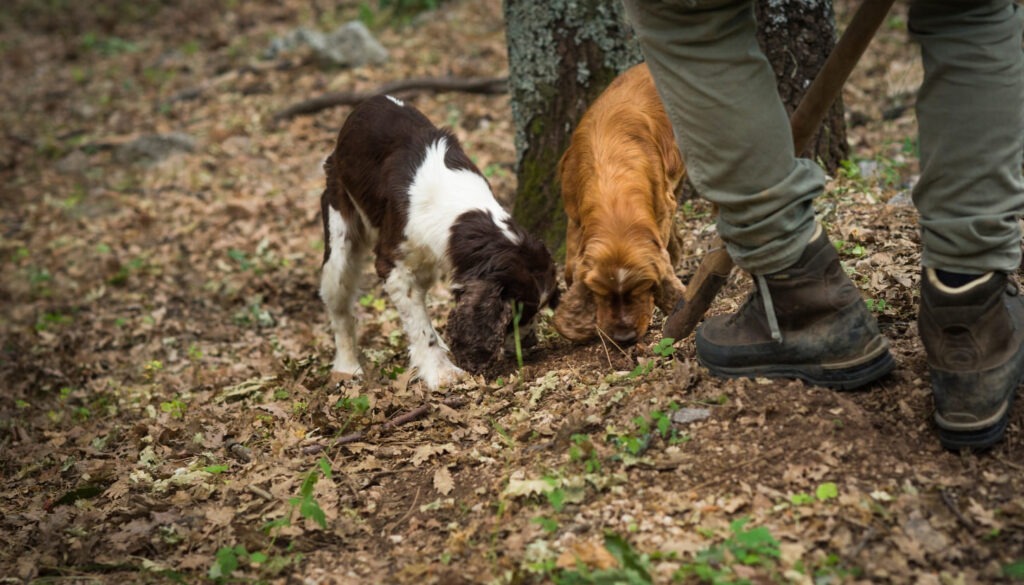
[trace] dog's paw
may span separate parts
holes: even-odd
[[[348,358],[340,355],[335,357],[335,359],[332,365],[332,374],[344,376],[355,377],[361,375],[363,372],[362,368],[355,358]]]
[[[429,364],[425,364],[417,368],[419,379],[423,381],[431,390],[435,390],[442,386],[449,386],[468,376],[466,372],[446,359]]]

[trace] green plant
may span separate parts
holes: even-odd
[[[368,308],[372,308],[378,312],[383,312],[386,307],[386,302],[384,298],[376,298],[372,293],[367,293],[359,298],[359,304],[364,307]]]
[[[637,553],[627,540],[612,532],[606,532],[604,539],[604,547],[618,563],[616,567],[604,569],[591,569],[580,562],[574,569],[549,569],[552,581],[558,585],[651,585],[653,581],[649,571],[650,560],[648,555]]]
[[[878,313],[884,313],[888,307],[887,302],[883,299],[877,299],[869,298],[865,300],[865,304],[870,311]]]
[[[178,398],[176,398],[170,401],[160,403],[160,407],[161,411],[169,414],[173,419],[182,419],[187,409],[187,404]]]
[[[73,323],[73,317],[57,312],[45,312],[37,318],[35,326],[35,331],[44,331],[55,327],[59,327]]]
[[[1024,581],[1024,559],[1020,559],[1016,561],[1003,566],[1003,575],[1011,580],[1020,581]]]
[[[163,370],[163,363],[159,360],[151,360],[143,365],[143,374],[146,380],[152,382],[158,373]]]
[[[652,352],[657,356],[663,358],[669,358],[674,355],[676,349],[674,345],[675,341],[672,337],[665,337],[652,347]],[[632,379],[649,374],[657,365],[659,360],[653,359],[649,359],[638,364],[625,378]]]
[[[223,583],[227,581],[243,562],[253,568],[259,568],[261,573],[268,575],[275,575],[288,566],[294,563],[298,563],[304,556],[300,553],[289,555],[269,555],[264,552],[257,551],[249,552],[244,545],[240,545],[222,547],[216,552],[214,561],[208,571],[208,576],[217,583]],[[254,582],[260,583],[265,581],[258,580]]]
[[[524,306],[522,302],[514,301],[513,306],[514,310],[513,319],[513,331],[515,348],[518,368],[521,371],[523,367],[523,359],[521,341],[519,330],[519,326],[523,311]]]
[[[111,56],[126,53],[130,53],[138,51],[138,46],[131,42],[116,36],[103,37],[91,32],[87,32],[82,36],[81,43],[82,48],[88,51],[93,51],[106,56]]]
[[[655,354],[661,357],[670,357],[675,354],[676,348],[674,345],[675,339],[671,337],[664,337],[651,349]]]
[[[531,522],[538,525],[546,532],[550,534],[556,532],[559,526],[557,520],[544,516],[537,516],[531,519]]]
[[[272,314],[266,309],[262,307],[262,295],[256,294],[249,297],[245,307],[241,308],[233,314],[233,318],[236,323],[240,325],[258,328],[263,328],[272,327],[276,322]]]
[[[569,450],[569,457],[571,462],[583,462],[585,473],[596,473],[600,471],[601,467],[601,463],[596,451],[590,439],[589,435],[579,434],[575,434],[570,437],[571,444]]]
[[[181,49],[182,53],[187,56],[195,55],[199,52],[201,48],[200,44],[197,40],[193,39],[182,44]]]
[[[906,166],[905,162],[887,157],[881,153],[872,158],[854,158],[841,161],[838,176],[862,185],[869,182],[879,183],[886,187],[892,187],[898,185],[901,180],[900,169]],[[916,149],[912,140],[907,139],[902,142],[900,148],[903,154],[908,154]]]
[[[254,267],[254,263],[249,259],[247,254],[243,251],[235,248],[230,248],[227,252],[228,257],[237,263],[242,271],[246,271],[251,269]]]
[[[346,397],[341,398],[334,406],[335,408],[347,411],[348,415],[346,419],[339,429],[339,434],[344,432],[355,418],[363,416],[369,410],[370,406],[369,397],[361,394],[354,398]]]
[[[129,277],[133,274],[140,272],[148,267],[148,263],[146,259],[142,257],[132,258],[127,264],[120,265],[116,273],[107,279],[108,283],[115,286],[122,286],[127,283]]]
[[[46,267],[30,266],[26,270],[32,296],[36,298],[47,298],[53,295],[50,286],[53,280],[53,276]]]
[[[737,574],[733,567],[739,565],[751,567],[774,567],[780,556],[779,543],[766,527],[744,528],[750,519],[745,517],[734,521],[730,524],[731,535],[722,542],[698,552],[693,562],[687,563],[676,571],[675,578],[681,580],[693,575],[703,582],[718,583],[749,583]]]
[[[376,10],[372,6],[369,1],[365,0],[359,3],[359,19],[371,28],[387,22],[395,21],[400,24],[408,24],[418,13],[437,9],[443,0],[378,0]]]
[[[825,482],[817,487],[814,495],[801,492],[790,495],[789,499],[790,503],[797,506],[810,504],[816,501],[825,501],[830,499],[834,499],[838,497],[838,488],[836,484],[832,482]]]
[[[406,371],[405,367],[400,365],[396,365],[389,368],[382,369],[382,373],[390,380],[397,380],[400,375]]]
[[[330,463],[325,457],[321,457],[314,468],[308,473],[300,487],[299,495],[290,498],[288,502],[289,508],[285,515],[264,525],[264,530],[270,533],[290,524],[296,510],[298,510],[301,517],[313,521],[323,529],[327,529],[326,515],[313,496],[313,491],[320,478],[331,479],[332,475]]]
[[[490,179],[496,176],[501,177],[506,177],[509,173],[505,169],[500,163],[490,163],[483,169],[483,173],[486,178]]]
[[[652,440],[657,436],[673,444],[681,440],[677,431],[672,424],[671,417],[674,412],[679,409],[679,405],[673,401],[668,404],[667,413],[659,410],[652,411],[647,417],[637,416],[632,421],[636,433],[610,433],[606,438],[623,453],[636,457],[640,455],[649,448]]]

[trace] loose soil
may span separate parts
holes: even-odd
[[[343,70],[322,67],[300,51],[267,62],[258,58],[271,39],[299,25],[328,27],[357,17],[354,3],[187,1],[75,4],[62,12],[30,0],[0,9],[0,78],[8,107],[3,108],[0,314],[0,582],[106,583],[233,580],[281,583],[477,583],[600,582],[579,565],[621,576],[639,562],[655,583],[709,579],[773,582],[969,583],[1009,579],[1024,572],[1024,407],[1014,410],[1005,441],[985,454],[945,452],[937,442],[926,366],[917,332],[918,236],[907,187],[915,179],[913,95],[922,75],[900,6],[875,40],[844,93],[855,164],[834,179],[816,206],[891,343],[897,370],[865,391],[842,393],[788,381],[715,379],[696,363],[692,338],[678,342],[672,355],[660,345],[660,314],[644,342],[625,351],[599,342],[578,347],[559,338],[544,316],[538,345],[525,353],[522,369],[510,358],[492,374],[433,394],[409,376],[398,318],[369,272],[360,308],[360,344],[368,374],[360,380],[331,379],[332,342],[317,291],[323,243],[319,217],[322,165],[348,107],[275,123],[274,112],[326,91],[365,91],[407,76],[499,76],[508,73],[500,1],[450,1],[404,25],[396,21],[373,28],[392,56],[386,65]],[[421,93],[407,98],[435,122],[452,127],[505,203],[515,190],[513,133],[508,96]],[[679,273],[692,274],[714,233],[706,204],[692,200],[681,206],[679,228],[688,251]],[[139,137],[172,131],[189,135],[195,146],[155,162],[133,159],[127,145]],[[750,281],[736,272],[710,312],[728,313],[741,303]],[[439,286],[430,309],[443,324],[451,299]],[[766,550],[749,543],[768,532]],[[852,2],[836,6],[844,20]]]

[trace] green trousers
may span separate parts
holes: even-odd
[[[813,161],[795,157],[787,114],[779,98],[772,68],[757,45],[751,0],[623,0],[670,117],[692,181],[700,194],[719,206],[718,229],[736,263],[751,274],[767,274],[787,268],[798,259],[814,230],[813,199],[824,190],[824,173]],[[926,75],[917,103],[922,173],[912,195],[920,215],[923,265],[963,273],[1017,270],[1021,259],[1019,216],[1024,210],[1024,182],[1020,176],[1024,145],[1024,60],[1021,13],[1011,0],[924,0],[912,3],[908,27],[920,46]]]

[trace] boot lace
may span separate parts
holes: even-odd
[[[782,339],[781,329],[779,325],[766,279],[763,275],[752,275],[755,286],[737,312],[732,314],[729,323],[735,323],[744,319],[748,312],[764,311],[767,325],[773,341],[781,343]]]
[[[778,343],[782,343],[782,335],[775,312],[773,303],[766,279],[763,275],[755,275],[756,284],[763,298],[763,304],[768,324],[772,339]]]

